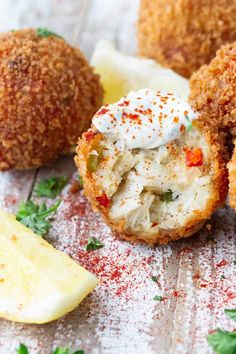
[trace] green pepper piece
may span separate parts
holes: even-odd
[[[96,148],[92,150],[95,150],[95,153],[91,152],[87,161],[87,165],[88,171],[92,173],[97,171],[99,165],[101,161],[103,156],[101,147],[96,147]]]
[[[87,164],[88,171],[94,173],[92,172],[96,172],[98,168],[99,164],[99,160],[100,160],[98,155],[91,154],[88,159]]]

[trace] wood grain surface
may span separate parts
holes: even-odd
[[[100,283],[93,293],[72,313],[55,322],[44,325],[26,325],[0,320],[0,354],[13,354],[20,341],[27,344],[31,353],[50,354],[57,345],[84,349],[86,354],[142,354],[212,354],[206,340],[207,333],[216,328],[233,329],[235,324],[224,315],[224,308],[236,308],[236,265],[235,232],[236,218],[234,212],[227,207],[218,211],[200,233],[188,239],[155,249],[142,245],[133,245],[117,240],[100,218],[92,212],[82,192],[72,193],[70,187],[76,177],[73,155],[61,159],[51,166],[32,171],[0,173],[0,207],[15,212],[20,201],[24,201],[32,197],[40,202],[32,193],[35,182],[53,175],[65,175],[70,178],[70,182],[63,192],[61,205],[55,218],[48,239],[55,247],[68,253],[77,261],[98,275]],[[100,38],[114,41],[119,49],[129,53],[136,53],[136,19],[139,0],[42,0],[34,1],[0,0],[0,31],[25,27],[47,27],[61,34],[71,43],[80,46],[89,59],[96,43]],[[105,248],[88,254],[83,249],[90,236],[96,236],[105,244]],[[164,301],[159,302],[152,300],[155,295],[163,295]],[[151,280],[152,275],[157,276],[157,283]],[[44,199],[49,205],[53,201]]]

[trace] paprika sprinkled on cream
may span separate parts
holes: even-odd
[[[107,105],[99,110],[93,119],[93,124],[96,128],[100,132],[118,140],[122,140],[127,148],[132,149],[137,148],[148,149],[152,149],[168,143],[178,138],[189,126],[194,119],[197,119],[197,113],[192,109],[190,105],[174,93],[170,92],[153,91],[148,89],[144,89],[136,92],[132,91],[118,102],[114,104]]]

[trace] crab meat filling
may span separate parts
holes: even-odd
[[[212,177],[214,173],[210,158],[211,154],[211,148],[205,137],[197,128],[193,128],[190,132],[185,132],[177,139],[165,145],[152,149],[128,149],[119,141],[114,141],[109,137],[105,137],[102,143],[103,159],[98,169],[94,174],[96,181],[110,200],[109,209],[109,218],[115,223],[125,219],[125,231],[138,235],[145,234],[154,234],[161,230],[176,229],[183,227],[192,218],[193,214],[197,214],[205,209],[214,189]],[[189,159],[186,155],[186,151],[191,151],[193,163],[189,164]]]

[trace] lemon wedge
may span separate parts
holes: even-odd
[[[104,103],[114,103],[132,90],[137,90],[147,88],[156,90],[173,91],[180,95],[183,99],[187,99],[189,94],[189,85],[188,80],[169,69],[164,68],[153,60],[140,57],[129,56],[116,50],[113,44],[105,41],[98,41],[91,59],[91,63],[95,70],[100,76],[103,87],[105,92]]]
[[[57,250],[42,238],[20,223],[16,221],[15,216],[0,210],[0,317],[19,322],[30,323],[44,323],[52,321],[73,310],[92,290],[98,282],[95,276],[90,273],[74,261],[67,255]]]

